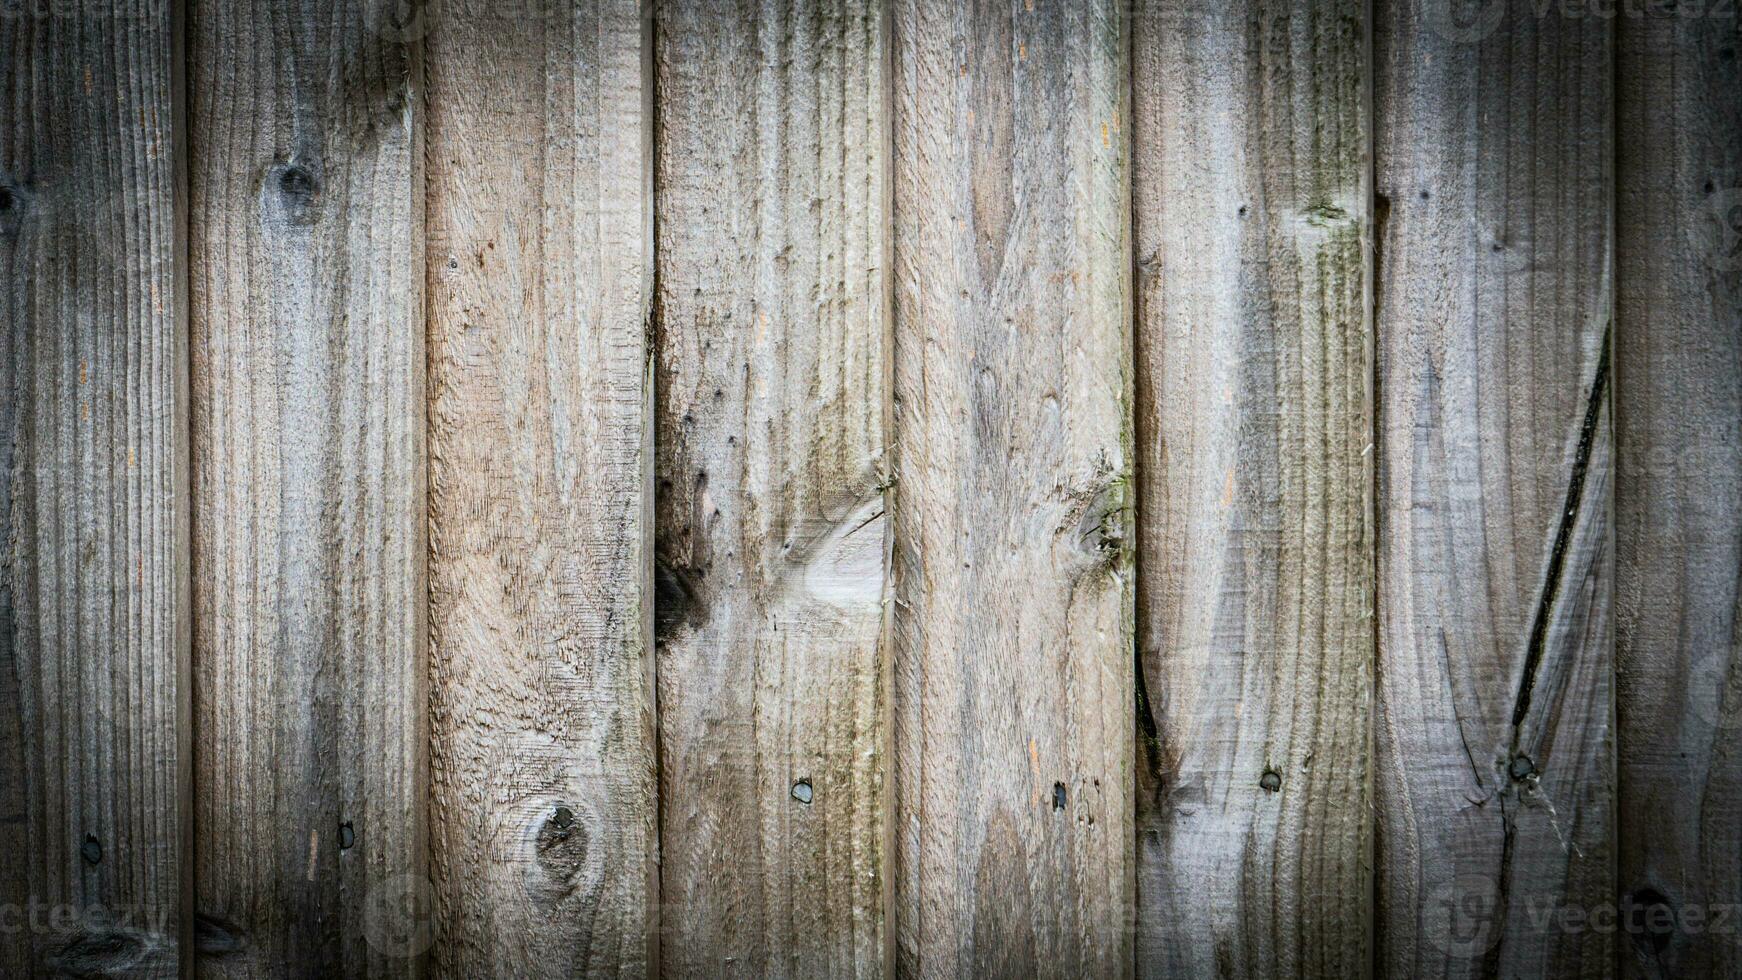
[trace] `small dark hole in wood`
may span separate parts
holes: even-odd
[[[555,826],[561,829],[566,829],[572,824],[574,815],[572,810],[565,806],[558,806],[555,810],[552,821]]]
[[[809,778],[805,777],[796,781],[791,788],[791,794],[794,799],[807,806],[813,802],[813,788]]]
[[[1267,769],[1262,775],[1260,781],[1260,785],[1263,790],[1273,793],[1279,791],[1282,781],[1280,773],[1273,769]]]
[[[1424,201],[1430,199],[1431,195],[1428,190],[1423,189],[1419,193],[1419,198]]]
[[[1067,790],[1065,784],[1061,782],[1055,782],[1053,789],[1052,800],[1053,809],[1057,811],[1065,809],[1067,800]]]
[[[1705,182],[1703,189],[1705,194],[1709,195],[1715,192],[1715,185],[1713,181],[1709,180]]]
[[[10,187],[0,186],[0,212],[9,211],[15,206],[16,199]]]
[[[1514,756],[1508,766],[1508,773],[1514,781],[1521,781],[1537,774],[1537,770],[1533,762],[1528,756],[1520,754]]]
[[[98,839],[93,835],[88,834],[80,848],[81,857],[89,864],[96,865],[101,862],[103,855],[103,849]]]
[[[339,845],[342,850],[347,850],[353,847],[355,842],[355,834],[352,823],[348,821],[340,824],[339,829]]]

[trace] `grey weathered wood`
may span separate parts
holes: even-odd
[[[886,10],[880,0],[779,0],[754,6],[730,0],[679,0],[661,6],[656,62],[658,93],[658,415],[659,697],[663,957],[670,976],[879,977],[885,969],[887,667],[884,632],[887,573],[886,434],[888,392]]]
[[[188,650],[187,371],[179,8],[171,3],[13,4],[0,17],[0,908],[5,908],[0,974],[175,976],[185,926]]]
[[[1617,304],[1615,334],[1617,609],[1617,713],[1620,844],[1619,892],[1629,927],[1618,954],[1629,977],[1742,976],[1742,759],[1742,447],[1742,247],[1742,83],[1737,57],[1742,41],[1735,16],[1692,17],[1668,10],[1618,22]]]
[[[1131,558],[1132,458],[1127,74],[1129,41],[1122,2],[953,3],[942,0],[896,0],[894,7],[895,418],[898,447],[895,562],[895,964],[902,975],[1124,975],[1131,970],[1134,732]]]
[[[650,5],[611,0],[594,4],[444,4],[427,42],[432,506],[433,865],[439,930],[434,972],[447,977],[644,975],[654,971],[656,920],[649,367],[646,339],[652,256],[650,184]]]
[[[189,45],[195,566],[197,903],[205,922],[199,972],[208,976],[413,976],[427,938],[426,831],[425,495],[420,108],[415,54],[360,0],[342,3],[194,0]],[[401,905],[407,894],[424,898],[423,909]]]
[[[1139,528],[1138,973],[1158,977],[1365,976],[1371,965],[1370,723],[1374,662],[1371,473],[1367,12],[1359,1],[1258,0],[1221,4],[1144,0],[1134,12],[1133,163],[1137,273]]]
[[[1586,977],[1613,973],[1613,932],[1563,927],[1562,908],[1586,913],[1613,899],[1611,435],[1607,346],[1611,303],[1611,49],[1609,19],[1492,3],[1476,21],[1453,19],[1443,3],[1421,1],[1375,7],[1379,533],[1380,678],[1377,766],[1380,973],[1388,975]]]

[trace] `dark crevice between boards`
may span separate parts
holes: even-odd
[[[662,643],[686,629],[698,629],[706,619],[706,611],[691,571],[674,565],[662,559],[655,559],[655,619],[654,636],[656,643]]]
[[[1584,488],[1610,372],[1610,329],[1606,324],[1602,338],[1598,364],[1591,386],[1567,490],[1527,643],[1526,655],[1512,718],[1512,736],[1511,755],[1516,758],[1520,753],[1522,725],[1530,710],[1533,691],[1543,655],[1548,625],[1561,584],[1567,552],[1582,509]]]
[[[1151,708],[1141,649],[1134,644],[1136,712],[1144,756],[1145,770],[1152,783],[1153,801],[1158,807],[1165,794],[1162,748],[1158,725]]]

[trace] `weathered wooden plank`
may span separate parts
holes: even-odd
[[[207,922],[199,972],[212,976],[413,976],[429,932],[400,901],[409,894],[425,898],[426,714],[421,151],[415,53],[371,19],[368,1],[287,3],[194,1],[189,41],[195,567],[197,903]]]
[[[1623,972],[1631,977],[1742,976],[1742,760],[1742,477],[1742,248],[1742,73],[1738,72],[1739,22],[1714,4],[1677,11],[1666,7],[1618,21],[1617,106],[1618,148],[1616,358],[1617,717]]]
[[[659,107],[658,391],[659,731],[664,964],[671,976],[874,977],[884,974],[887,723],[885,435],[888,394],[886,8],[879,0],[775,0],[755,5],[729,0],[682,0],[661,6],[656,61]]]
[[[1127,113],[1128,40],[1123,3],[895,1],[894,14],[895,416],[898,448],[895,561],[896,966],[903,975],[1125,975],[1131,971],[1134,721],[1130,521],[1132,441]]]
[[[1420,1],[1375,7],[1378,379],[1380,684],[1377,759],[1380,972],[1388,975],[1596,977],[1614,972],[1612,932],[1564,926],[1563,909],[1586,913],[1613,899],[1611,434],[1607,345],[1611,302],[1611,48],[1609,19],[1488,4],[1472,22],[1454,18],[1444,3]]]
[[[1370,717],[1373,689],[1370,366],[1367,6],[1361,1],[1257,0],[1219,5],[1143,0],[1134,10],[1133,173],[1137,267],[1137,437],[1140,480],[1139,534],[1138,972],[1150,976],[1364,976],[1370,972],[1371,870]]]
[[[13,5],[0,16],[0,910],[0,976],[175,976],[185,927],[188,655],[187,369],[179,6],[137,2]]]
[[[440,936],[434,972],[451,977],[645,975],[656,969],[655,758],[653,733],[650,388],[646,334],[652,275],[649,5],[611,0],[599,3],[446,5],[428,40],[432,519],[433,865]]]

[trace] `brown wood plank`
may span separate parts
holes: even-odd
[[[176,4],[126,1],[103,5],[15,5],[0,16],[0,909],[0,976],[175,976],[186,924],[188,650],[187,369],[180,9]]]
[[[651,285],[650,4],[609,0],[593,4],[443,4],[427,45],[431,345],[432,856],[439,932],[433,972],[448,977],[646,975],[656,970],[655,757],[653,734],[650,389],[646,334]]]
[[[778,0],[753,6],[730,0],[682,0],[661,5],[656,62],[659,110],[658,414],[659,703],[664,963],[669,976],[877,977],[885,972],[885,871],[888,661],[884,636],[888,551],[886,424],[888,393],[886,8],[879,0]]]
[[[1380,646],[1377,766],[1380,973],[1389,975],[1591,977],[1614,973],[1613,932],[1563,927],[1565,908],[1583,914],[1614,898],[1614,830],[1611,489],[1608,329],[1611,312],[1611,20],[1503,4],[1485,5],[1475,20],[1454,19],[1443,2],[1419,1],[1375,6],[1378,390],[1379,394],[1378,559]]]
[[[1618,152],[1616,370],[1617,709],[1621,903],[1626,931],[1619,941],[1623,974],[1639,977],[1742,976],[1742,679],[1742,415],[1742,83],[1737,57],[1742,41],[1734,8],[1691,6],[1618,21],[1617,112]]]
[[[408,894],[427,902],[424,413],[420,111],[415,53],[371,18],[367,1],[286,3],[194,1],[190,37],[190,179],[194,428],[197,898],[205,932],[199,973],[209,976],[411,976],[428,941],[428,925],[399,904]]]
[[[1131,972],[1134,719],[1131,527],[1132,395],[1127,95],[1129,43],[1123,3],[895,1],[894,12],[895,417],[898,447],[895,562],[896,967],[902,975],[1121,976]]]
[[[1367,7],[1360,1],[1257,0],[1219,5],[1143,0],[1134,13],[1133,166],[1137,268],[1137,429],[1140,479],[1139,544],[1138,973],[1158,977],[1366,976],[1371,968],[1371,866],[1370,729],[1374,663],[1371,455]]]

